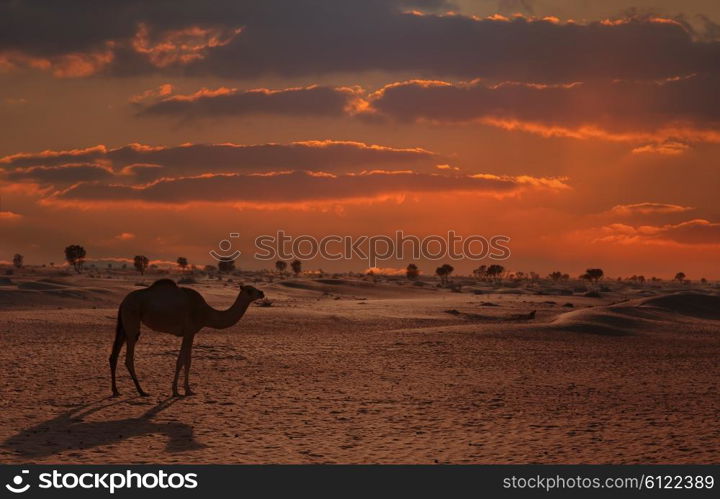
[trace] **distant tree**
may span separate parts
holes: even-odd
[[[494,265],[490,265],[487,269],[487,275],[490,277],[494,279],[499,279],[502,274],[504,273],[505,269],[502,265],[496,264],[492,264]]]
[[[596,283],[604,276],[604,273],[602,269],[596,268],[586,269],[585,277],[584,278],[590,281],[592,281]]]
[[[675,281],[683,282],[686,278],[687,277],[685,273],[683,272],[677,272],[674,278]]]
[[[487,274],[487,266],[485,265],[480,265],[479,267],[473,270],[473,275],[478,279],[482,279],[486,278]]]
[[[23,255],[19,254],[15,254],[13,257],[13,261],[12,262],[14,267],[18,268],[18,269],[23,267],[24,259]]]
[[[108,263],[107,266],[108,269],[112,269],[113,267],[112,268],[112,263]]]
[[[419,271],[418,266],[412,263],[407,266],[406,271],[406,275],[407,279],[412,280],[417,280],[419,276]]]
[[[78,245],[71,245],[65,248],[65,257],[67,262],[73,267],[76,272],[80,273],[86,257],[86,250],[82,246]]]
[[[224,273],[230,273],[234,271],[235,269],[235,264],[234,260],[220,260],[218,263],[218,268],[219,272]]]
[[[204,271],[208,273],[213,273],[217,271],[217,267],[216,267],[212,265],[205,265],[203,268]]]
[[[449,277],[454,270],[453,266],[449,264],[444,264],[436,269],[436,273],[440,278],[442,286],[448,284]]]
[[[704,277],[700,279],[701,284],[707,284],[707,282],[708,282],[706,278],[705,279]]]
[[[134,266],[137,271],[143,276],[148,267],[149,261],[147,257],[142,255],[138,255],[134,257]]]
[[[287,264],[285,261],[279,260],[275,262],[275,267],[277,272],[282,275],[284,274],[287,268]]]
[[[302,263],[300,260],[296,259],[290,263],[292,269],[296,276],[298,276],[302,271]]]
[[[180,270],[185,271],[188,265],[188,262],[187,258],[183,257],[178,257],[177,260],[177,265],[182,269]]]
[[[637,280],[640,284],[644,284],[646,280],[647,279],[643,276],[645,275],[639,275],[638,277],[637,275]]]
[[[553,271],[555,272],[551,272],[547,277],[553,281],[557,281],[555,282],[562,280],[563,274],[559,271]]]
[[[437,266],[435,273],[440,277],[441,285],[444,285],[447,279],[446,270],[443,266],[439,266],[438,268]]]

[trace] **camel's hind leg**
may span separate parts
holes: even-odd
[[[184,385],[185,395],[188,396],[194,395],[194,392],[190,389],[189,377],[192,359],[192,355],[193,337],[190,337],[188,343],[185,353],[186,357],[184,364]]]
[[[120,311],[119,310],[116,330],[116,334],[109,360],[111,372],[111,378],[113,397],[116,397],[120,395],[116,383],[116,370],[118,358],[123,345],[125,342],[125,332],[122,323]]]
[[[176,368],[172,386],[172,395],[176,397],[180,396],[178,389],[178,384],[181,368],[185,367],[185,387],[186,395],[190,395],[194,394],[190,391],[188,378],[190,365],[190,360],[193,337],[189,335],[183,337],[181,348],[176,363]]]
[[[139,317],[136,318],[128,317],[129,314],[123,314],[122,318],[127,344],[125,364],[132,378],[139,395],[144,396],[148,396],[148,394],[142,390],[135,371],[134,362],[134,355],[135,345],[139,337],[140,329],[140,322]]]

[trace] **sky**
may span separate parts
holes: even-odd
[[[62,263],[64,246],[81,243],[92,261],[124,262],[141,253],[156,262],[174,262],[179,255],[200,266],[213,262],[208,253],[235,232],[239,268],[270,267],[252,258],[253,238],[281,230],[296,236],[415,234],[507,235],[511,254],[502,264],[510,270],[545,274],[557,270],[575,275],[596,266],[611,276],[645,275],[667,278],[682,270],[692,279],[720,279],[720,92],[720,4],[711,0],[456,0],[418,0],[110,1],[1,0],[0,13],[0,263],[20,252],[28,264]],[[312,260],[304,268],[362,272],[365,262]],[[453,261],[458,273],[466,273],[485,261]],[[383,261],[382,267],[403,268],[408,259]],[[420,261],[420,270],[430,274],[438,262]]]

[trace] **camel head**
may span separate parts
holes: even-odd
[[[241,294],[246,296],[252,301],[264,298],[265,296],[263,292],[257,289],[252,286],[241,286]]]

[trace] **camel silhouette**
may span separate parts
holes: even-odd
[[[189,382],[189,376],[194,336],[204,327],[222,329],[234,326],[243,316],[251,302],[265,297],[263,292],[251,286],[241,286],[240,291],[234,303],[229,309],[222,311],[212,308],[196,290],[179,286],[174,281],[167,279],[160,279],[147,288],[133,291],[127,295],[119,307],[115,339],[109,360],[110,364],[113,397],[120,396],[116,383],[116,368],[119,355],[124,343],[127,342],[126,357],[125,363],[140,396],[148,396],[142,389],[134,368],[134,353],[135,345],[139,338],[141,323],[155,331],[172,334],[183,338],[176,365],[175,373],[172,385],[172,396],[180,396],[177,388],[180,370],[184,366],[184,387],[186,396],[193,394]]]

